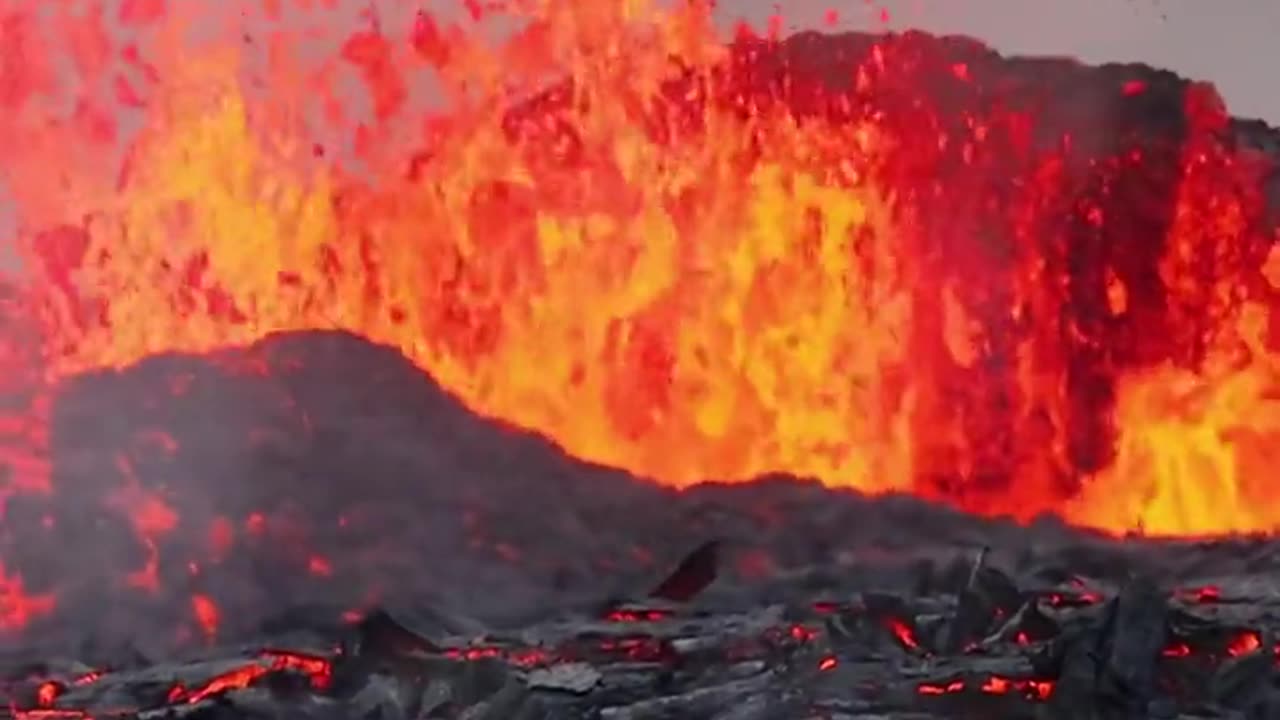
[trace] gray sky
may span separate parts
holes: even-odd
[[[889,30],[916,28],[933,32],[963,34],[975,37],[1003,52],[1042,55],[1072,55],[1091,63],[1141,61],[1169,69],[1193,79],[1210,81],[1217,85],[1234,115],[1261,118],[1280,126],[1280,0],[882,0],[720,0],[719,16],[727,23],[739,16],[761,23],[779,6],[789,29],[823,26],[827,9],[837,10],[840,29],[884,29],[880,10],[887,12]]]
[[[913,28],[944,34],[961,34],[974,37],[1004,53],[1072,56],[1093,64],[1108,62],[1144,62],[1216,84],[1234,115],[1267,119],[1273,126],[1280,123],[1280,0],[717,0],[717,19],[727,32],[739,18],[762,26],[778,7],[789,31],[827,27],[826,12],[835,10],[839,19],[834,30],[901,30]],[[389,26],[410,22],[419,2],[447,16],[462,6],[462,0],[342,0],[352,8],[376,7]],[[666,6],[679,0],[656,0]]]

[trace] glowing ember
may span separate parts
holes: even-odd
[[[1052,695],[1054,686],[1052,682],[1021,679],[1011,679],[998,676],[990,676],[978,689],[981,693],[1001,695],[1013,692],[1022,693],[1030,699],[1041,701],[1049,699]],[[921,684],[917,691],[922,695],[938,696],[964,692],[971,687],[963,680],[958,680],[945,684]]]
[[[53,706],[62,689],[57,683],[48,681],[41,684],[37,689],[36,697],[38,706],[46,708]]]
[[[758,38],[723,44],[701,2],[662,12],[639,0],[554,0],[499,4],[455,25],[409,9],[351,32],[349,22],[283,23],[279,2],[229,11],[227,2],[154,4],[113,31],[101,5],[8,2],[0,31],[0,207],[14,208],[20,228],[9,244],[22,264],[0,289],[0,375],[31,397],[16,417],[0,420],[0,451],[11,468],[7,493],[49,491],[42,419],[59,380],[77,372],[126,366],[160,352],[200,352],[250,343],[274,332],[336,327],[396,347],[479,413],[543,432],[569,453],[681,487],[708,478],[744,481],[779,470],[869,492],[909,491],[980,512],[1029,518],[1046,510],[1106,531],[1180,534],[1277,529],[1280,511],[1268,473],[1280,456],[1280,354],[1272,321],[1280,263],[1258,189],[1264,160],[1223,140],[1227,118],[1211,90],[1128,80],[1113,88],[1117,107],[1177,95],[1187,128],[1147,142],[1069,136],[1025,101],[989,101],[1001,87],[982,51],[905,35],[859,49],[823,70],[767,87],[775,44]],[[151,558],[130,581],[155,590],[157,544],[180,520],[164,500],[131,482],[117,494]],[[0,570],[0,627],[18,626],[51,606]],[[215,560],[236,535],[269,532],[261,515],[219,521],[208,538]],[[211,639],[218,629],[217,605],[198,594],[191,603],[196,626]],[[1167,222],[1138,222],[1124,213],[1148,200]],[[486,29],[514,14],[527,21],[499,37]],[[326,557],[303,561],[317,578],[334,571]],[[1126,196],[1135,185],[1156,185],[1153,199]]]
[[[889,618],[887,622],[888,627],[893,634],[897,639],[905,648],[913,650],[919,649],[919,643],[915,636],[914,630],[906,623],[899,619],[895,618]]]
[[[20,577],[5,575],[3,564],[0,564],[0,630],[12,630],[24,627],[35,617],[49,613],[55,607],[55,597],[46,594],[34,595],[28,594]]]
[[[623,623],[634,623],[655,622],[667,619],[672,615],[670,611],[654,609],[616,609],[607,613],[605,618],[608,622]]]
[[[34,709],[30,710],[17,710],[13,712],[13,716],[20,720],[92,720],[88,715],[83,712],[75,710],[47,709]]]
[[[207,596],[199,594],[192,596],[191,602],[193,614],[206,639],[211,640],[215,639],[217,634],[220,613],[215,602]]]
[[[1257,632],[1247,631],[1240,634],[1231,641],[1227,648],[1227,654],[1233,657],[1252,653],[1258,650],[1262,647],[1262,642]]]
[[[329,661],[323,658],[278,651],[263,652],[260,662],[250,663],[215,677],[196,690],[190,691],[180,686],[173,687],[168,695],[171,703],[184,702],[194,705],[208,698],[233,690],[245,688],[273,673],[294,672],[306,675],[314,688],[325,689],[331,681],[331,669]]]
[[[1220,602],[1222,598],[1220,588],[1212,585],[1208,585],[1197,588],[1184,590],[1179,593],[1181,597],[1194,603],[1209,604]]]

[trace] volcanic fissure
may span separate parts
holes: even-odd
[[[1270,472],[1280,452],[1280,129],[1232,117],[1212,86],[1149,67],[1002,56],[972,39],[920,34],[719,34],[703,2],[662,10],[631,0],[472,4],[465,22],[412,12],[402,27],[368,10],[355,31],[307,3],[265,2],[234,11],[131,0],[110,11],[66,1],[44,15],[18,6],[0,19],[0,203],[19,220],[0,257],[0,629],[9,647],[0,675],[14,717],[696,718],[1047,717],[1273,717],[1280,711],[1274,545],[1280,510]]]

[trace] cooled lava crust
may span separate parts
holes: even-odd
[[[266,623],[337,623],[345,612],[380,603],[450,608],[494,623],[519,622],[645,588],[691,548],[712,537],[726,540],[726,563],[705,601],[738,608],[781,596],[787,574],[816,566],[823,569],[806,581],[821,588],[823,573],[875,589],[920,583],[922,564],[936,566],[938,576],[985,544],[1013,568],[1061,553],[1060,565],[1094,577],[1118,580],[1138,566],[1170,579],[1280,565],[1261,539],[1214,543],[1118,541],[1077,531],[1049,518],[1023,528],[1012,522],[979,518],[910,497],[870,498],[791,478],[765,478],[750,484],[710,484],[679,492],[617,471],[575,462],[542,438],[474,416],[397,353],[346,334],[306,333],[273,337],[251,348],[204,357],[155,357],[125,372],[86,376],[69,385],[57,404],[55,427],[56,496],[14,499],[9,551],[33,591],[57,588],[59,608],[27,629],[29,641],[48,650],[75,648],[81,657],[112,657],[132,644],[154,657],[201,638],[190,597],[207,596],[219,607],[218,639],[229,642],[254,637]],[[153,592],[130,586],[152,555],[125,518],[111,510],[129,483],[116,460],[126,452],[135,481],[170,501],[182,524],[159,543]]]

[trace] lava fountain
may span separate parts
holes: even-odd
[[[1213,90],[1166,74],[1123,81],[1075,111],[1030,80],[1000,75],[989,50],[969,41],[891,35],[832,53],[818,36],[783,43],[770,34],[720,39],[702,3],[664,11],[635,0],[555,0],[468,4],[469,16],[450,22],[420,11],[337,22],[356,2],[167,3],[127,0],[117,5],[66,1],[5,4],[0,59],[0,187],[16,218],[4,294],[5,383],[22,402],[5,420],[10,493],[48,492],[41,419],[62,379],[167,353],[206,353],[289,331],[339,328],[396,348],[479,414],[542,433],[570,455],[675,486],[785,472],[868,493],[915,493],[982,514],[1055,515],[1113,533],[1208,534],[1280,528],[1280,504],[1267,472],[1280,458],[1280,358],[1275,321],[1280,263],[1263,183],[1274,159],[1246,146]],[[138,531],[163,532],[164,514],[154,506]]]

